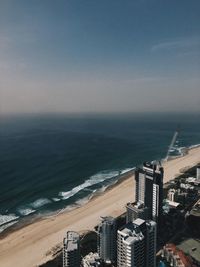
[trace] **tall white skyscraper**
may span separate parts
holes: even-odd
[[[102,220],[98,227],[98,252],[102,260],[106,263],[111,263],[116,262],[117,239],[117,232],[116,223],[116,219],[110,216],[108,217],[102,217]]]
[[[118,232],[117,255],[117,267],[156,267],[156,223],[153,221],[145,221],[139,218],[134,221],[127,224],[121,228]]]
[[[80,253],[80,238],[78,233],[72,231],[68,231],[63,241],[63,267],[80,267],[81,260]]]
[[[145,252],[145,238],[142,232],[132,223],[128,223],[120,230],[118,230],[118,242],[117,247],[118,245],[117,254],[117,266],[120,267],[144,267],[145,261],[145,256],[144,258]]]
[[[152,220],[153,220],[159,224],[161,219],[162,213],[163,191],[163,174],[164,172],[162,167],[155,164],[145,162],[142,169],[138,168],[135,172],[136,188],[136,202],[138,203],[142,203],[148,210],[148,218]]]

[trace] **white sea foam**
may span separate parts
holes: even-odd
[[[0,233],[1,233],[6,229],[11,226],[17,223],[19,221],[15,220],[17,221],[13,221],[9,223],[5,224],[0,227]]]
[[[99,193],[101,193],[105,192],[108,187],[113,184],[115,183],[113,181],[113,183],[109,185],[105,185],[103,186],[99,189],[98,190]]]
[[[60,201],[62,199],[58,198],[52,198],[53,201],[56,202]]]
[[[15,215],[16,214],[10,214],[6,215],[0,214],[0,225],[3,225],[14,220],[18,219],[20,217]]]
[[[45,198],[41,198],[39,199],[38,199],[30,204],[31,207],[37,209],[35,208],[39,208],[43,206],[52,202],[50,199]]]
[[[192,145],[189,147],[190,149],[199,147],[200,145],[200,144],[194,144],[196,145]]]
[[[78,207],[77,206],[75,203],[71,205],[69,205],[59,211],[56,215],[57,217],[58,214],[70,211]]]
[[[21,214],[19,215],[26,216],[35,212],[37,210],[35,210],[31,208],[21,207],[16,210]]]
[[[73,196],[79,192],[80,191],[93,185],[100,183],[104,181],[112,178],[118,175],[120,173],[117,171],[105,171],[96,174],[90,177],[91,178],[87,180],[83,183],[82,184],[75,187],[71,190],[66,192],[60,192],[59,195],[60,197],[61,195],[62,199],[66,199],[65,200]]]
[[[93,192],[93,190],[89,188],[84,188],[83,190],[87,192]]]
[[[81,206],[82,206],[89,202],[90,198],[86,197],[84,198],[82,198],[76,201],[75,204],[80,207]]]
[[[132,171],[130,170],[135,170],[135,167],[131,167],[133,168],[128,168],[124,169],[119,173],[124,174],[127,172]]]

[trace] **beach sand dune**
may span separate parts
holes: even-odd
[[[100,216],[104,216],[108,215],[117,216],[125,212],[125,203],[134,201],[135,196],[134,195],[135,188],[134,181],[134,177],[130,177],[103,194],[93,199],[82,207],[64,213],[60,213],[58,216],[52,217],[35,222],[11,233],[0,240],[0,267],[10,267],[14,266],[19,267],[35,267],[51,258],[51,252],[52,248],[61,243],[67,230],[83,231],[93,229],[99,222]],[[164,183],[174,178],[180,171],[182,169],[186,167],[193,166],[199,162],[200,162],[200,147],[197,147],[190,150],[188,154],[182,157],[171,160],[163,164],[165,173],[164,176]]]

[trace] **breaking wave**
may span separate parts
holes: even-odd
[[[104,182],[104,181],[115,177],[119,175],[119,171],[112,171],[108,172],[104,171],[96,174],[92,176],[83,183],[75,187],[71,190],[66,192],[60,192],[59,195],[64,200],[65,200],[73,196],[79,192],[84,189],[88,189],[88,187]]]
[[[12,214],[4,215],[0,214],[0,226],[12,221],[13,221],[19,218],[20,217],[14,214]]]
[[[30,205],[32,208],[36,208],[36,209],[48,204],[50,204],[52,201],[49,199],[45,198],[42,198],[38,199],[31,203]]]
[[[49,198],[40,198],[30,203],[25,204],[18,207],[14,213],[10,214],[0,214],[0,234],[6,229],[18,222],[20,218],[25,217],[29,215],[37,215],[44,217],[55,216],[63,212],[69,211],[76,208],[86,204],[94,197],[99,194],[103,193],[108,188],[116,183],[120,179],[122,175],[128,172],[134,168],[128,168],[120,171],[116,170],[108,171],[103,171],[91,176],[90,178],[86,180],[81,184],[73,188],[72,190],[59,192],[58,196]],[[48,213],[42,212],[41,214],[41,208],[46,205],[51,204],[62,201],[62,200],[66,200],[80,192],[84,193],[79,198],[74,200],[74,202],[70,204],[58,211],[54,214],[55,210],[50,212],[50,210],[48,206]]]
[[[13,225],[17,223],[19,221],[15,220],[17,221],[13,221],[9,223],[5,224],[1,226],[0,227],[0,233],[1,233],[8,228]]]
[[[22,216],[26,216],[35,212],[36,210],[31,208],[21,207],[17,209],[18,213]]]

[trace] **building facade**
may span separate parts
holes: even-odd
[[[174,188],[170,188],[172,189],[169,189],[168,194],[168,200],[173,201],[171,202],[176,202],[177,201],[177,197],[178,193],[177,195],[177,190],[174,189]]]
[[[144,255],[145,253],[145,239],[143,234],[140,230],[140,229],[136,228],[133,223],[128,223],[120,230],[118,230],[118,240],[117,261],[117,266],[120,267],[144,267],[145,261]]]
[[[110,216],[106,217],[102,217],[102,220],[98,227],[98,253],[100,257],[104,262],[109,264],[112,263],[116,262],[117,244],[117,232],[116,219]]]
[[[156,265],[156,249],[157,231],[157,227],[155,222],[153,221],[146,221],[146,236],[145,234],[146,240],[146,252],[145,250],[146,256],[146,266],[155,267]]]
[[[126,208],[126,223],[132,222],[138,218],[144,219],[144,220],[148,219],[148,213],[149,215],[148,208],[143,206],[145,205],[142,203],[136,202],[138,203],[127,203]]]
[[[80,237],[78,233],[72,231],[68,231],[63,241],[63,267],[80,267],[81,262],[80,251]]]
[[[118,232],[117,255],[117,267],[156,267],[156,223],[153,221],[146,221],[139,218],[134,221],[127,224],[121,228]]]
[[[200,180],[200,165],[198,165],[196,171],[196,178],[199,182]]]
[[[136,202],[143,203],[144,207],[148,208],[148,219],[153,220],[158,224],[160,224],[161,219],[162,215],[163,193],[163,176],[164,172],[162,167],[155,164],[145,162],[143,165],[143,168],[139,168],[135,171],[136,191]]]

